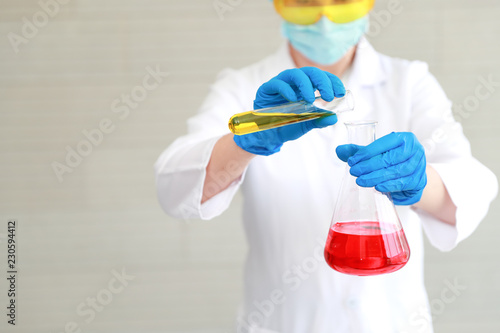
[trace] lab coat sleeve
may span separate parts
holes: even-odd
[[[229,117],[235,113],[242,112],[252,99],[243,92],[249,91],[244,79],[235,70],[226,70],[220,73],[218,78],[211,88],[197,115],[188,120],[188,134],[175,140],[160,156],[155,164],[156,186],[159,203],[165,212],[173,217],[183,219],[203,219],[207,220],[219,215],[228,207],[244,178],[244,175],[235,180],[230,186],[205,202],[201,204],[203,189],[206,173],[206,167],[209,163],[214,145],[223,135],[230,133],[227,124]],[[215,181],[212,186],[218,186]]]
[[[442,251],[449,251],[473,232],[487,213],[490,204],[497,195],[498,187],[497,179],[491,171],[472,156],[470,145],[463,132],[461,124],[454,118],[450,102],[436,79],[429,73],[426,63],[414,62],[409,71],[410,82],[414,82],[409,87],[411,106],[411,128],[425,148],[427,161],[439,174],[453,202],[457,206],[455,227],[438,220],[421,210],[416,209],[421,216],[424,230],[431,244]]]

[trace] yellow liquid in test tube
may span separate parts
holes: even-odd
[[[238,114],[230,118],[229,123],[229,128],[231,132],[237,135],[247,134],[295,123],[315,119],[326,116],[332,115],[335,113],[325,110],[314,112],[309,112],[297,114],[293,113],[266,113],[251,111]]]
[[[243,135],[296,123],[320,118],[347,111],[352,111],[354,108],[354,100],[351,92],[347,90],[345,96],[336,98],[329,102],[323,100],[319,97],[316,98],[315,102],[311,104],[304,101],[283,104],[278,106],[244,112],[232,116],[228,124],[230,131],[236,135]]]

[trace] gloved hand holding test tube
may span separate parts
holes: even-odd
[[[229,129],[236,135],[242,135],[261,131],[319,118],[348,111],[354,110],[354,99],[351,91],[347,90],[344,96],[335,98],[329,102],[324,100],[320,97],[316,97],[315,101],[311,104],[304,101],[286,103],[278,106],[271,107],[240,113],[231,117],[229,121]]]
[[[258,155],[268,156],[278,152],[285,142],[297,139],[311,130],[317,128],[322,128],[333,125],[337,122],[337,113],[354,109],[352,94],[347,92],[342,82],[337,76],[314,67],[303,67],[284,70],[267,82],[261,85],[257,91],[254,103],[254,110],[235,115],[230,119],[229,127],[234,134],[233,139],[237,146],[248,152]],[[321,98],[315,96],[316,91],[320,94]]]

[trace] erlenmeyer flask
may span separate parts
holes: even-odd
[[[372,188],[366,188],[358,186],[355,181],[356,178],[349,173],[349,166],[346,166],[345,174],[341,184],[324,253],[327,263],[335,270],[342,273],[361,276],[384,274],[396,271],[403,267],[409,259],[410,253],[409,246],[394,205],[389,194],[379,192]],[[346,123],[348,134],[349,142],[358,145],[367,145],[375,140],[376,122],[358,122],[354,123]]]

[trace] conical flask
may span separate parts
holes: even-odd
[[[356,178],[349,173],[349,166],[347,165],[336,204],[324,253],[327,263],[336,271],[350,275],[367,276],[383,274],[397,271],[406,264],[410,256],[409,246],[394,205],[389,193],[381,193],[372,188],[359,187],[355,182]],[[355,123],[346,123],[350,143],[366,146],[375,140],[376,122],[357,122]]]

